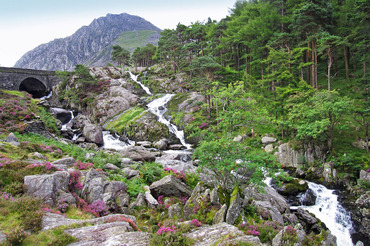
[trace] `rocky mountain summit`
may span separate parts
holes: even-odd
[[[28,52],[24,55],[16,62],[15,67],[45,70],[64,70],[71,71],[76,64],[82,64],[92,66],[106,65],[110,60],[110,55],[113,45],[120,44],[116,39],[125,32],[136,32],[137,37],[145,40],[142,44],[138,44],[138,46],[144,45],[148,43],[157,44],[161,30],[143,18],[124,13],[117,15],[111,14],[94,20],[90,25],[81,27],[72,35],[68,37],[54,40],[48,43],[40,45],[34,49]],[[151,31],[144,35],[140,31]]]

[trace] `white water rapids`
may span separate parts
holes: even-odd
[[[331,232],[337,239],[337,245],[344,246],[353,246],[350,233],[352,229],[352,224],[350,215],[341,205],[338,201],[338,196],[334,194],[334,190],[327,189],[325,186],[311,182],[307,181],[309,187],[313,192],[316,196],[316,204],[311,206],[298,206],[303,208],[312,213],[319,219],[324,223]]]

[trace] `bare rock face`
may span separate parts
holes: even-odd
[[[194,240],[194,246],[202,246],[221,245],[225,244],[226,245],[232,245],[237,242],[243,242],[249,245],[261,245],[259,238],[254,236],[246,235],[236,227],[225,223],[221,223],[210,226],[206,225],[198,228],[197,230],[192,231],[189,233],[185,233],[184,236]],[[228,235],[233,237],[227,238]],[[226,243],[227,240],[227,244]]]
[[[188,186],[171,175],[168,175],[160,180],[155,182],[151,184],[150,189],[152,195],[157,198],[161,195],[167,196],[188,197],[191,195],[191,190]]]
[[[316,160],[317,162],[324,161],[326,157],[327,149],[325,145],[323,144],[306,143],[293,149],[288,143],[284,143],[279,146],[278,150],[275,154],[277,158],[278,162],[287,167],[299,168],[306,163],[313,164]]]
[[[68,172],[64,171],[58,171],[52,174],[37,175],[25,176],[24,178],[24,182],[27,189],[27,193],[32,196],[42,199],[45,203],[51,206],[54,206],[59,191],[63,191],[65,192],[68,186],[70,176]]]

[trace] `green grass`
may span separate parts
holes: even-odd
[[[137,47],[141,47],[145,46],[150,38],[153,34],[157,33],[157,31],[147,30],[143,30],[139,31],[130,31],[124,32],[116,38],[113,42],[115,44],[119,45],[123,48],[127,49],[131,52]]]
[[[119,134],[121,134],[125,132],[125,128],[127,127],[130,122],[133,122],[141,117],[141,115],[145,110],[144,108],[138,107],[133,107],[122,114],[114,120],[108,123],[106,126],[107,129],[117,132]]]

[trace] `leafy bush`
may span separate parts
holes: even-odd
[[[165,176],[164,170],[162,165],[158,163],[153,162],[151,163],[145,163],[140,169],[140,173],[143,180],[147,185],[149,185]]]

